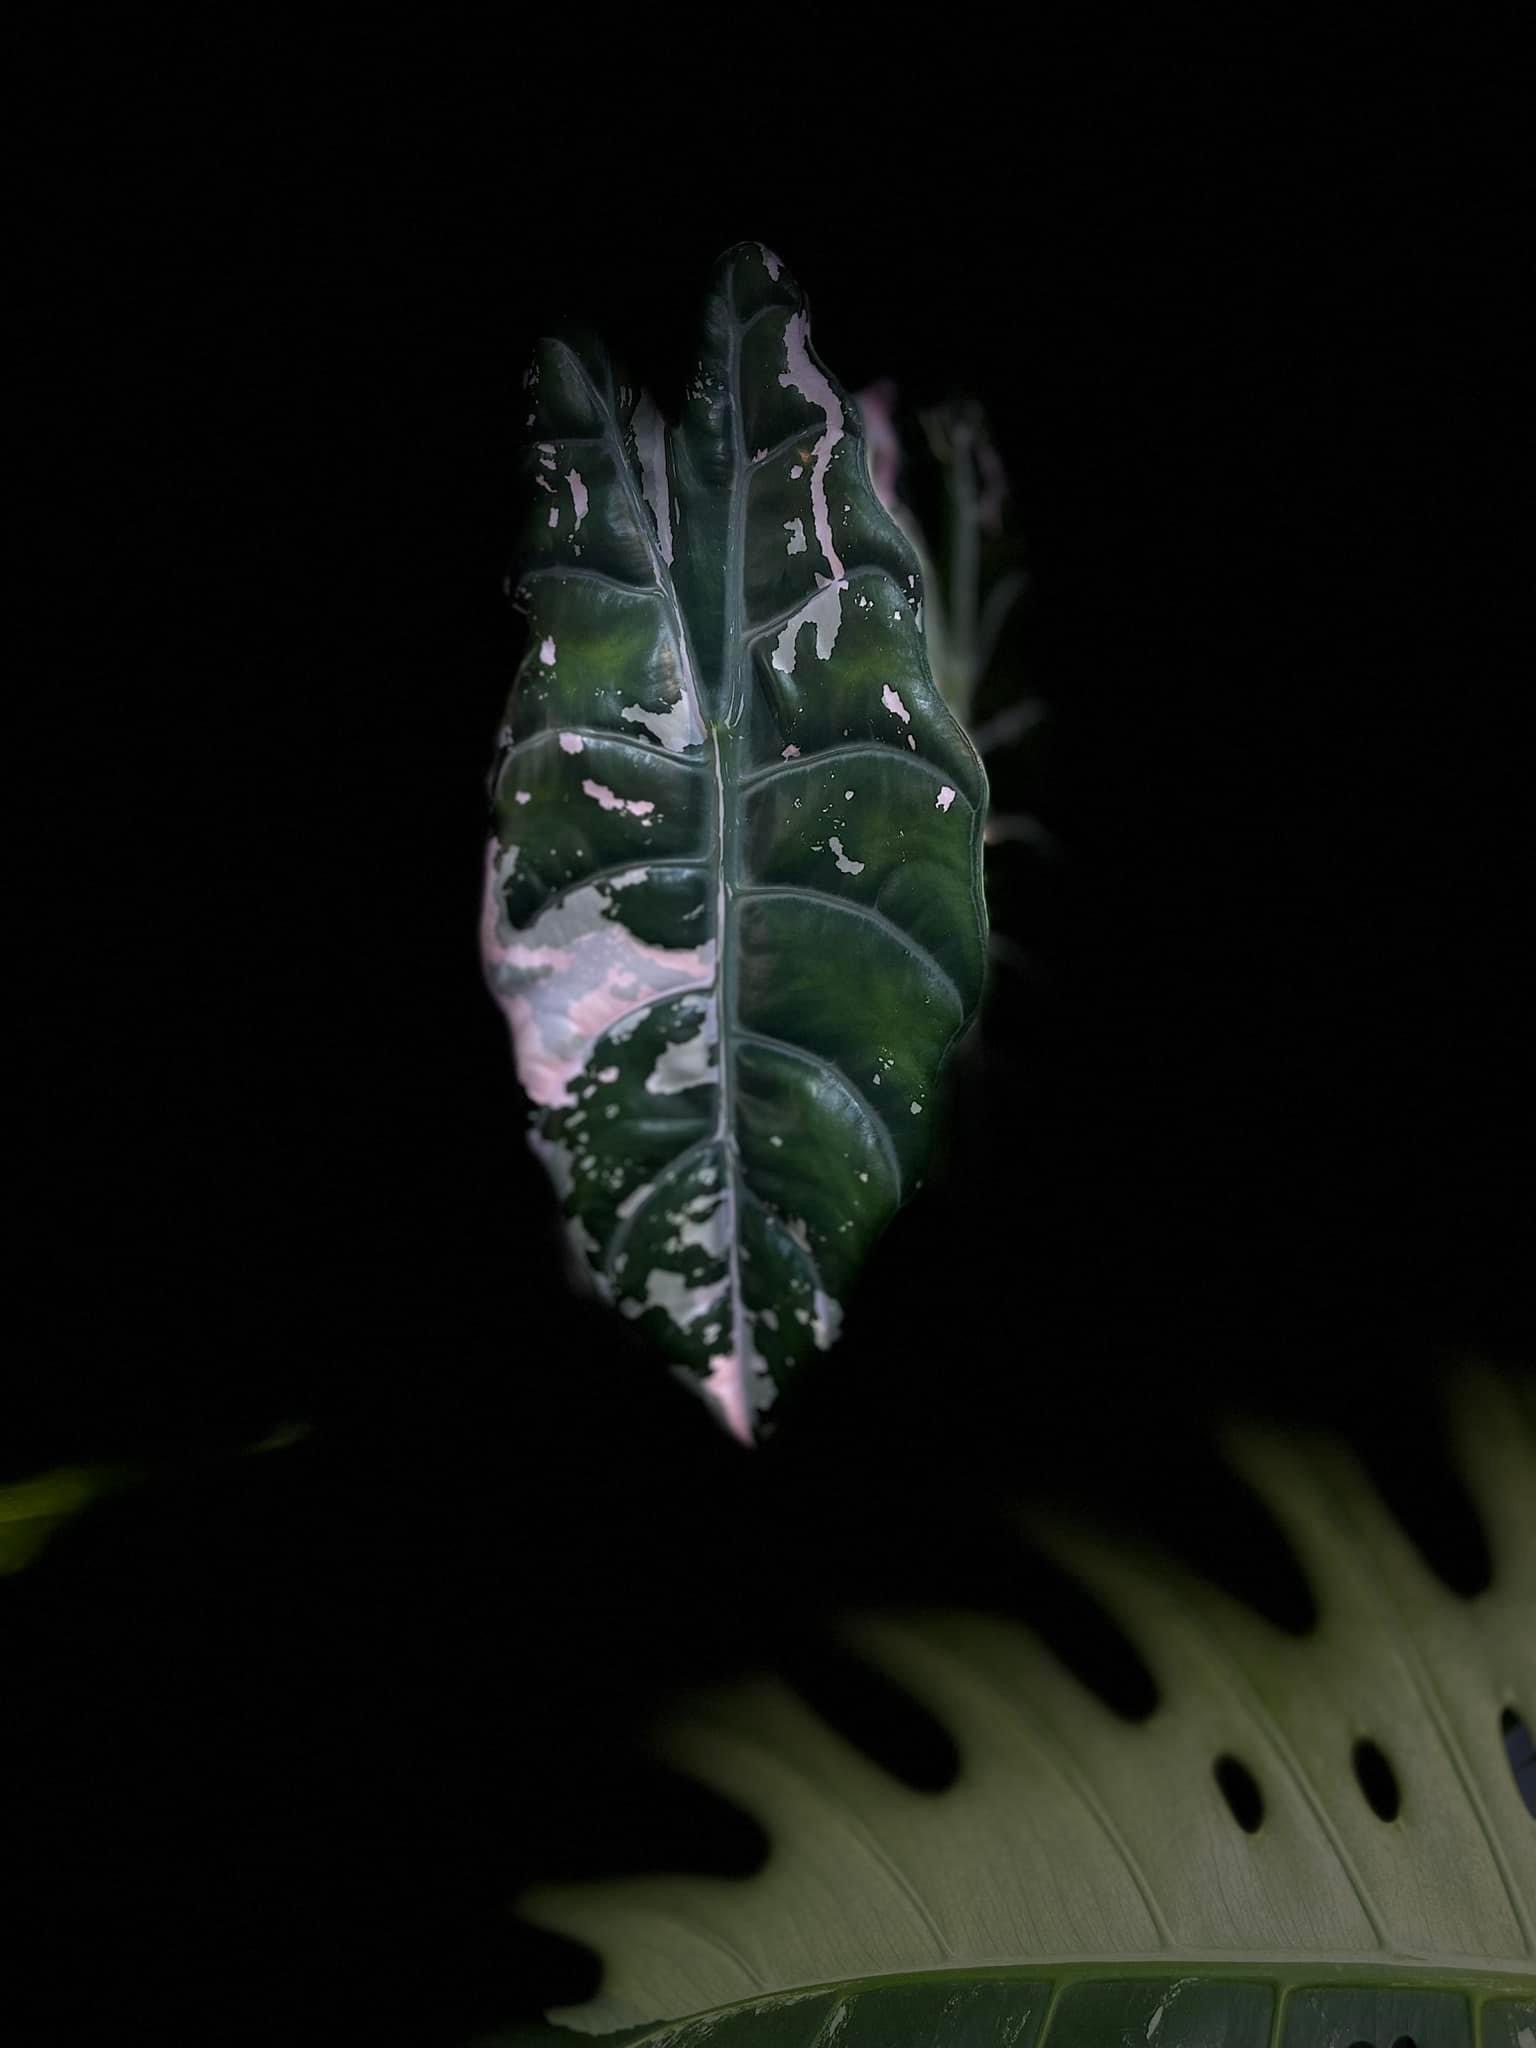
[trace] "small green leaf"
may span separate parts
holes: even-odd
[[[980,856],[987,787],[979,759],[933,683],[924,650],[919,566],[871,485],[857,410],[813,355],[804,300],[777,257],[742,243],[718,263],[680,423],[670,429],[585,335],[542,341],[529,377],[527,516],[516,592],[531,632],[500,740],[481,938],[489,982],[510,1023],[520,1079],[535,1108],[533,1142],[555,1181],[573,1237],[600,1294],[652,1336],[740,1438],[750,1442],[801,1360],[835,1341],[848,1288],[874,1238],[919,1182],[932,1144],[941,1069],[979,1004],[987,953]]]
[[[126,1465],[61,1466],[20,1481],[0,1484],[0,1577],[17,1573],[32,1563],[62,1526],[101,1499],[132,1486],[153,1482],[157,1472],[177,1469],[176,1465],[143,1470]],[[233,1451],[212,1456],[269,1454],[287,1449],[309,1437],[312,1426],[305,1422],[282,1422],[257,1441]],[[178,1461],[194,1468],[199,1460]]]
[[[0,1578],[19,1572],[36,1559],[53,1535],[68,1521],[105,1495],[133,1482],[139,1475],[125,1468],[105,1466],[55,1468],[32,1478],[0,1485]]]

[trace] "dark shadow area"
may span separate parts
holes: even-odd
[[[1536,1818],[1536,1750],[1530,1728],[1519,1713],[1511,1708],[1502,1712],[1500,1728],[1513,1777],[1527,1810]]]
[[[1146,1721],[1160,1701],[1156,1682],[1130,1636],[1078,1580],[1039,1551],[1029,1549],[1021,1557],[1015,1612],[1079,1680],[1127,1723]]]
[[[1382,1749],[1371,1738],[1362,1738],[1355,1743],[1352,1752],[1352,1764],[1362,1795],[1379,1820],[1389,1823],[1397,1818],[1401,1805],[1401,1795],[1395,1771]]]
[[[953,1785],[960,1765],[956,1748],[947,1730],[902,1687],[858,1657],[833,1643],[804,1638],[786,1643],[778,1658],[777,1671],[828,1725],[910,1790],[941,1793]]]
[[[1256,1834],[1264,1821],[1264,1804],[1261,1791],[1251,1772],[1240,1760],[1228,1754],[1216,1759],[1212,1772],[1237,1825],[1247,1834]]]
[[[1377,1411],[1357,1434],[1357,1449],[1373,1484],[1403,1527],[1425,1564],[1452,1592],[1473,1599],[1491,1585],[1492,1565],[1486,1536],[1474,1502],[1446,1444],[1444,1417],[1431,1403],[1399,1403],[1387,1391]]]

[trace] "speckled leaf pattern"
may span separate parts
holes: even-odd
[[[875,1236],[918,1183],[930,1145],[942,1065],[979,1003],[987,944],[980,862],[986,787],[979,759],[934,686],[925,656],[919,566],[871,485],[857,410],[814,356],[803,297],[776,256],[743,243],[717,264],[680,421],[670,429],[588,335],[542,341],[528,377],[527,519],[515,592],[531,630],[500,741],[481,939],[489,981],[510,1023],[520,1078],[536,1112],[533,1133],[597,1289],[700,1385],[736,1435],[751,1441],[798,1362],[834,1342],[848,1285]]]
[[[771,1843],[767,1863],[747,1879],[665,1874],[531,1888],[518,1904],[523,1916],[594,1948],[604,1967],[597,1997],[553,2015],[586,2033],[666,2020],[824,1988],[1023,1966],[1029,1975],[1085,1985],[1046,2014],[1046,2048],[1145,2042],[1156,2048],[1326,2048],[1469,2047],[1536,2048],[1536,1821],[1523,1800],[1503,1731],[1506,1714],[1536,1715],[1536,1409],[1528,1383],[1468,1370],[1451,1410],[1456,1458],[1489,1540],[1492,1583],[1467,1599],[1437,1580],[1342,1442],[1252,1429],[1231,1439],[1232,1461],[1284,1531],[1317,1599],[1317,1627],[1293,1637],[1169,1558],[1126,1546],[1091,1525],[1034,1519],[1034,1536],[1097,1597],[1142,1653],[1162,1698],[1145,1722],[1125,1722],[1017,1622],[977,1612],[865,1616],[846,1625],[848,1644],[941,1722],[960,1754],[957,1782],[938,1796],[897,1782],[772,1676],[721,1689],[669,1713],[656,1741],[662,1759],[754,1816]],[[1363,1738],[1388,1758],[1401,1799],[1389,1818],[1371,1806],[1354,1759]],[[1262,1802],[1251,1828],[1228,1806],[1215,1764],[1239,1759]],[[893,2048],[951,2039],[914,2022],[878,2035]],[[1144,1981],[1178,1978],[1172,2000]]]

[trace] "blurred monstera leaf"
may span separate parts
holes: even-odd
[[[1020,539],[1006,515],[1012,489],[984,406],[966,395],[923,410],[903,428],[898,425],[898,386],[884,377],[856,394],[867,436],[872,481],[884,505],[910,541],[921,564],[926,595],[924,626],[931,669],[946,700],[970,729],[980,752],[1019,736],[1038,718],[1041,707],[1023,695],[1018,678],[995,672],[1004,625],[1028,586]],[[983,698],[1002,697],[1002,708],[983,721],[977,716]]]
[[[813,354],[804,300],[779,259],[756,244],[740,244],[717,264],[680,420],[669,427],[590,336],[573,333],[540,342],[529,376],[526,517],[515,594],[531,628],[499,743],[481,933],[487,977],[511,1027],[518,1073],[534,1108],[533,1142],[557,1185],[572,1237],[599,1293],[644,1329],[743,1441],[752,1441],[800,1360],[835,1339],[848,1286],[873,1239],[924,1173],[946,1057],[977,1011],[987,953],[980,859],[987,784],[978,757],[934,683],[924,648],[920,565],[871,485],[858,411]]]
[[[898,387],[893,379],[881,378],[855,395],[863,425],[871,481],[881,503],[909,541],[920,566],[924,600],[922,623],[931,673],[948,702],[963,716],[963,705],[956,700],[947,651],[945,579],[930,550],[927,535],[903,492],[903,472],[907,465],[907,452],[897,425]]]
[[[72,1521],[114,1495],[152,1480],[175,1465],[145,1468],[125,1464],[61,1465],[0,1485],[0,1579],[20,1573],[42,1556],[52,1539]],[[260,1454],[286,1449],[309,1435],[309,1423],[281,1422],[259,1440],[238,1447],[233,1453],[211,1452],[209,1456]]]
[[[909,541],[920,564],[925,595],[923,627],[931,673],[982,757],[990,757],[1032,737],[1048,724],[1047,706],[1029,687],[1005,630],[1029,584],[1020,536],[1008,513],[1013,492],[986,411],[975,397],[959,396],[917,412],[902,411],[896,381],[881,377],[856,395],[865,430],[872,483],[883,504]],[[994,800],[984,830],[988,847],[1015,842],[1051,859],[1059,852],[1058,841],[1032,809],[998,808]],[[1019,965],[1024,957],[1012,939],[993,930],[992,957],[1006,965]],[[1015,753],[1009,769],[1016,776],[1020,763]]]
[[[1332,1439],[1250,1431],[1228,1445],[1239,1470],[1272,1509],[1311,1585],[1319,1618],[1307,1635],[1288,1634],[1173,1562],[1064,1523],[1030,1528],[1129,1633],[1155,1677],[1160,1701],[1142,1722],[1122,1719],[1019,1623],[959,1611],[851,1623],[848,1644],[948,1727],[961,1757],[957,1782],[940,1794],[900,1785],[776,1678],[719,1690],[668,1716],[656,1740],[663,1759],[754,1814],[769,1833],[768,1861],[747,1879],[670,1875],[541,1887],[522,1896],[523,1916],[597,1950],[604,1968],[598,1997],[549,2016],[564,2027],[657,2048],[1392,2048],[1529,2048],[1536,2035],[1536,1819],[1518,1759],[1536,1703],[1536,1410],[1529,1385],[1480,1370],[1463,1376],[1452,1409],[1457,1460],[1490,1542],[1492,1582],[1470,1598],[1437,1579],[1348,1450]]]

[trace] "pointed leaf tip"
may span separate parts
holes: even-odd
[[[773,305],[804,312],[805,296],[791,269],[774,250],[757,240],[742,240],[732,245],[718,257],[712,269],[707,299],[723,301],[735,319],[746,322]]]
[[[793,286],[793,279],[781,257],[764,242],[751,238],[743,238],[725,248],[716,259],[713,270],[716,277],[744,263],[764,271],[773,284],[787,279]]]

